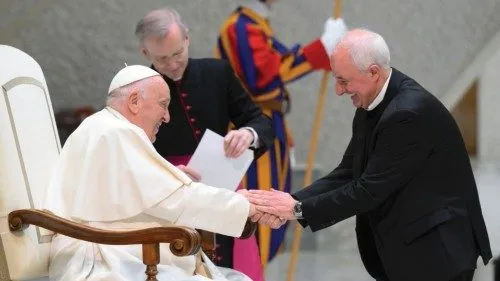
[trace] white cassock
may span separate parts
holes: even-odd
[[[181,225],[237,237],[241,235],[249,213],[249,202],[241,195],[225,189],[220,189],[192,181],[187,175],[165,160],[157,153],[144,131],[130,122],[112,108],[106,108],[87,118],[83,122],[66,141],[47,194],[45,208],[63,217],[92,226],[109,230],[114,229],[122,230],[156,226]],[[143,262],[141,245],[121,246],[96,244],[74,239],[57,234],[52,241],[49,273],[51,280],[69,281],[90,280],[144,280],[146,276]],[[161,260],[158,266],[158,279],[181,281],[210,280],[205,277],[195,274],[196,256],[176,257],[170,251],[167,244],[160,244]],[[202,253],[206,267],[212,276],[212,280],[251,281],[247,276],[230,269],[217,267]]]

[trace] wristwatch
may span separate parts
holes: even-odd
[[[303,219],[302,210],[302,202],[298,201],[297,202],[294,206],[293,211],[293,213],[294,217],[298,219]]]

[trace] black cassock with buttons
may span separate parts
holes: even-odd
[[[174,81],[163,75],[170,88],[171,101],[169,106],[170,122],[161,126],[154,145],[158,152],[171,163],[175,165],[186,164],[190,157],[194,152],[205,130],[209,129],[225,137],[231,122],[236,128],[249,127],[254,129],[258,135],[259,147],[255,150],[255,159],[263,154],[272,144],[274,137],[270,119],[263,115],[259,107],[254,104],[239,82],[232,69],[226,61],[206,58],[207,59],[189,59],[188,65],[181,81]],[[221,235],[217,235],[217,265],[232,268],[232,255],[233,238]]]

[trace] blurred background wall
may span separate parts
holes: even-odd
[[[113,76],[124,64],[147,63],[139,52],[133,32],[136,22],[148,11],[166,4],[178,10],[190,27],[191,37],[191,57],[212,57],[218,30],[224,19],[236,6],[237,0],[172,0],[168,1],[152,0],[133,1],[107,0],[1,0],[0,5],[0,43],[14,46],[32,55],[41,65],[46,75],[55,110],[87,105],[97,108],[102,107],[106,91]],[[344,2],[343,16],[349,27],[366,27],[381,33],[386,39],[391,49],[393,65],[417,80],[438,97],[443,97],[500,27],[500,5],[498,0],[439,0],[407,1],[393,0],[379,1],[358,0]],[[289,46],[298,43],[306,43],[321,34],[324,21],[332,12],[332,1],[318,0],[311,1],[295,0],[277,1],[271,19],[277,37]],[[349,100],[334,96],[332,83],[330,78],[319,150],[329,152],[318,154],[317,163],[327,170],[337,163],[349,138],[353,110]],[[298,164],[305,163],[321,75],[316,73],[289,86],[293,96],[293,108],[289,118],[297,146],[297,160]]]

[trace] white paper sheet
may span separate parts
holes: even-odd
[[[224,137],[223,137],[208,129],[207,129],[189,162],[187,166],[193,169],[201,175],[201,182],[207,185],[220,188],[224,188],[232,190],[236,190],[253,159],[254,154],[251,150],[247,149],[242,155],[237,158],[230,158],[225,156],[224,151]]]

